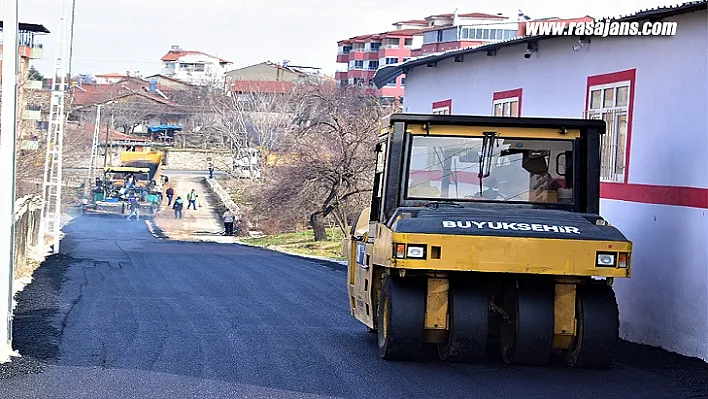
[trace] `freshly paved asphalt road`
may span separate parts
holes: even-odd
[[[413,363],[388,362],[378,359],[375,337],[348,315],[344,270],[269,251],[232,244],[179,242],[155,238],[143,222],[84,216],[67,227],[62,249],[65,254],[49,260],[37,271],[34,282],[19,294],[14,341],[23,357],[0,367],[0,398],[304,398],[331,397],[362,398],[679,398],[702,397],[708,377],[705,363],[623,342],[619,363],[609,371],[572,370],[558,363],[547,367],[510,367],[493,358],[486,365],[456,365],[433,360]]]

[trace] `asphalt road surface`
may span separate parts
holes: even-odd
[[[547,367],[514,367],[501,364],[493,355],[486,365],[449,364],[434,360],[410,363],[387,362],[378,358],[375,337],[348,314],[345,271],[333,264],[329,265],[260,249],[231,244],[182,242],[156,238],[143,222],[128,222],[122,219],[82,216],[67,227],[61,255],[48,260],[36,273],[34,282],[18,295],[17,317],[14,323],[15,345],[23,357],[0,367],[0,398],[316,398],[321,397],[366,398],[693,398],[706,394],[706,363],[623,342],[618,365],[607,371],[573,370],[557,362]]]

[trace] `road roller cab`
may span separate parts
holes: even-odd
[[[437,344],[442,360],[481,362],[490,343],[498,341],[502,358],[507,364],[547,364],[553,350],[561,350],[569,366],[608,367],[614,359],[618,335],[618,310],[612,286],[613,278],[630,278],[631,241],[599,215],[600,161],[600,141],[605,131],[605,122],[596,120],[400,114],[390,117],[390,127],[384,130],[376,148],[377,158],[371,205],[362,211],[350,230],[344,247],[349,259],[348,284],[351,314],[378,335],[380,357],[387,359],[415,359],[421,355],[425,344]]]

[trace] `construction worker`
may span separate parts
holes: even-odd
[[[197,208],[196,203],[198,196],[196,193],[195,189],[192,189],[190,193],[187,195],[188,205],[187,209],[189,210],[193,205],[195,211]]]
[[[172,187],[169,187],[166,191],[165,193],[168,199],[168,203],[167,206],[171,206],[174,195],[174,191]]]
[[[177,219],[181,219],[182,217],[182,213],[184,201],[181,197],[182,196],[178,196],[175,201],[173,205],[176,220]]]
[[[234,220],[235,218],[233,213],[228,209],[225,212],[222,217],[225,229],[225,235],[233,235],[234,231]]]
[[[129,199],[129,208],[131,211],[126,220],[131,220],[132,216],[136,215],[136,220],[139,220],[139,207],[140,207],[138,202],[134,195],[131,195]]]
[[[213,179],[214,168],[214,164],[211,162],[209,162],[209,166],[208,167],[210,179]]]

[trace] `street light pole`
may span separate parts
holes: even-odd
[[[18,0],[5,0],[4,9],[3,34],[2,91],[2,106],[0,112],[0,193],[2,197],[0,201],[0,255],[2,260],[0,264],[0,362],[8,362],[13,353],[12,346],[12,309],[14,266],[14,248],[15,236],[14,232],[16,149],[17,115],[18,61],[19,54],[18,37]]]

